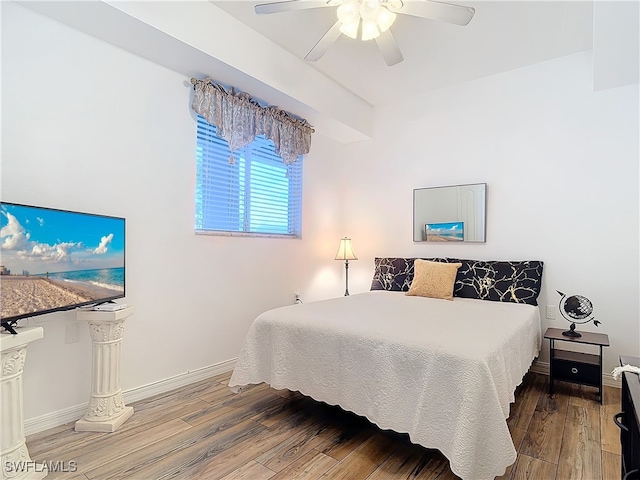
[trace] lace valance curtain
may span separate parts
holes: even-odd
[[[300,155],[308,153],[310,149],[311,135],[315,131],[305,120],[299,119],[287,112],[272,106],[264,107],[260,105],[245,92],[226,91],[223,86],[216,84],[210,79],[198,80],[192,77],[191,82],[194,86],[195,93],[192,104],[193,110],[202,116],[217,129],[217,135],[226,140],[232,152],[249,144],[259,135],[263,134],[275,143],[275,152],[282,157],[284,163],[288,165],[296,161]]]

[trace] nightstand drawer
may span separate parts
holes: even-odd
[[[575,362],[555,359],[553,361],[553,366],[554,376],[556,380],[561,380],[593,386],[600,387],[600,367],[596,365]]]

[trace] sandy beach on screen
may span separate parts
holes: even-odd
[[[440,241],[444,242],[459,241],[463,241],[463,238],[433,234],[427,234],[427,241]]]
[[[54,309],[116,295],[116,291],[84,283],[73,283],[41,277],[11,276],[0,276],[0,287],[1,317],[5,318],[32,312],[38,310]]]

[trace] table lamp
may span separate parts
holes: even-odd
[[[348,276],[349,260],[358,260],[354,253],[351,241],[352,240],[346,237],[341,239],[339,249],[336,255],[335,260],[345,260],[345,279],[346,283],[345,292],[344,296],[349,296],[348,285]]]

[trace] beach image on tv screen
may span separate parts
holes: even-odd
[[[0,212],[0,294],[2,319],[22,317],[124,296],[125,242],[125,219],[119,218],[12,204],[2,202]]]

